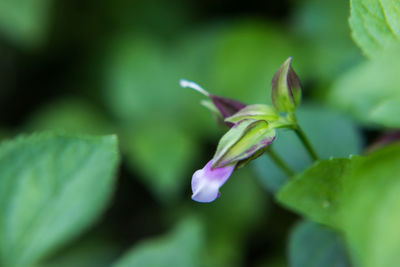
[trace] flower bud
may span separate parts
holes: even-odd
[[[248,158],[254,155],[254,154],[268,145],[276,138],[276,133],[274,129],[269,127],[269,123],[264,120],[244,119],[233,126],[221,139],[218,145],[217,150],[213,158],[213,168],[218,168],[237,163],[237,162]]]
[[[291,66],[292,57],[289,57],[282,65],[278,71],[277,71],[272,80],[272,100],[273,104],[278,111],[283,112],[293,112],[300,103],[301,99],[301,86],[300,81],[297,75]]]

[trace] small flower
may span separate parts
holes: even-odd
[[[280,127],[286,123],[282,121],[278,112],[274,107],[266,105],[253,105],[247,106],[240,102],[235,100],[217,96],[211,94],[195,83],[185,80],[180,81],[181,86],[191,88],[210,98],[210,100],[201,103],[214,113],[220,120],[225,122],[231,128],[221,139],[218,145],[215,155],[206,165],[203,169],[198,170],[193,174],[192,181],[193,200],[200,202],[212,202],[220,196],[219,188],[229,179],[236,167],[242,167],[252,160],[262,155],[265,151],[270,143],[272,143],[276,136],[275,127]]]
[[[291,66],[292,58],[293,57],[289,57],[282,65],[278,71],[277,71],[272,80],[272,100],[273,104],[278,111],[283,112],[293,112],[300,103],[301,99],[301,86],[300,81],[297,75]]]
[[[211,202],[218,198],[220,195],[219,189],[229,178],[232,174],[235,168],[235,164],[234,164],[219,168],[212,168],[213,160],[210,160],[203,169],[197,170],[193,175],[191,185],[193,194],[192,199],[198,202],[202,202],[206,203]]]
[[[192,190],[193,192],[192,199],[199,202],[211,202],[220,196],[219,189],[229,178],[233,172],[236,166],[241,166],[246,164],[251,160],[256,158],[262,154],[270,143],[274,140],[276,135],[275,130],[268,127],[268,122],[262,120],[244,119],[233,126],[221,139],[213,159],[208,162],[204,168],[196,171],[192,178]]]

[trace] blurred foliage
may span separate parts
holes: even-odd
[[[114,264],[111,266],[120,267],[127,267],[131,266],[144,267],[164,267],[175,266],[179,267],[194,266],[203,266],[202,257],[204,246],[204,237],[205,235],[200,221],[193,218],[189,218],[182,222],[170,233],[167,236],[153,240],[144,241],[135,247]]]
[[[395,225],[398,215],[397,211],[400,203],[397,197],[399,190],[398,168],[399,164],[400,146],[395,144],[364,157],[354,157],[350,159],[338,159],[319,162],[287,184],[279,194],[279,200],[285,204],[312,219],[329,225],[345,233],[345,236],[353,254],[354,262],[359,263],[363,266],[395,266],[399,260],[399,256],[397,252],[400,234]],[[385,244],[384,248],[378,244]]]
[[[400,126],[400,119],[397,115],[400,111],[400,106],[399,75],[400,67],[398,54],[400,50],[396,50],[387,52],[378,58],[363,63],[349,71],[339,79],[335,83],[328,97],[329,101],[334,105],[351,114],[360,121],[367,125],[375,126],[379,125],[388,127],[395,128]]]
[[[248,169],[244,169],[236,171],[227,184],[221,190],[222,197],[213,206],[205,207],[200,204],[196,204],[199,213],[203,215],[208,226],[209,232],[209,244],[206,249],[206,266],[242,266],[244,263],[244,257],[237,251],[243,251],[245,249],[245,242],[259,227],[263,228],[263,221],[266,217],[270,208],[270,204],[265,193],[259,186],[254,176]]]
[[[314,267],[344,267],[351,266],[344,243],[340,235],[327,228],[310,221],[303,221],[296,226],[293,230],[290,237],[289,256],[290,266],[297,267],[307,266]]]
[[[0,2],[0,29],[4,36],[12,40],[18,45],[28,48],[37,47],[41,45],[45,41],[48,28],[49,28],[52,0],[4,0]]]
[[[120,255],[121,245],[111,242],[102,236],[102,233],[97,232],[95,236],[90,236],[89,238],[81,239],[76,243],[62,250],[54,255],[49,259],[39,265],[39,266],[50,267],[68,267],[72,266],[79,267],[103,267],[110,266]]]
[[[351,0],[351,8],[350,25],[352,29],[353,38],[362,49],[364,53],[370,57],[375,57],[380,55],[386,49],[399,44],[400,30],[400,24],[399,20],[400,16],[399,3],[395,1],[391,0]]]
[[[50,252],[73,238],[93,223],[108,201],[113,190],[114,176],[118,160],[117,139],[113,136],[95,138],[50,134],[39,134],[26,137],[22,136],[12,141],[2,143],[0,151],[0,204],[1,208],[0,219],[0,264],[6,266],[16,266],[31,265],[44,257]],[[93,190],[93,184],[96,184],[96,191]]]
[[[7,266],[36,263],[40,266],[168,266],[325,266],[332,262],[348,266],[345,250],[349,250],[353,264],[359,262],[364,266],[396,266],[400,236],[395,225],[398,216],[397,175],[399,148],[395,146],[366,157],[348,157],[352,154],[361,154],[364,147],[387,127],[399,127],[399,69],[397,46],[400,34],[399,3],[393,0],[351,0],[351,8],[347,0],[253,1],[237,4],[227,1],[174,1],[4,0],[0,2],[0,107],[1,138],[22,131],[60,130],[68,134],[47,134],[22,137],[3,143],[0,152],[0,216],[0,266]],[[299,174],[291,181],[265,155],[246,168],[237,171],[221,190],[222,197],[209,206],[190,201],[190,178],[194,170],[203,166],[215,152],[217,140],[227,129],[220,128],[206,109],[198,103],[205,98],[195,92],[178,87],[181,77],[195,81],[214,94],[234,98],[249,104],[270,102],[270,82],[277,69],[288,56],[294,56],[293,66],[302,81],[305,102],[298,111],[299,120],[323,161],[313,164],[295,135],[288,131],[279,131],[273,147]],[[88,236],[76,238],[96,220],[110,199],[114,183],[116,140],[110,137],[89,138],[85,134],[99,135],[118,134],[122,162],[115,195],[95,231]],[[300,214],[342,232],[349,248],[342,246],[339,234],[312,222],[305,222],[290,230],[297,217],[277,206],[266,191],[275,194],[284,186],[277,199]],[[54,184],[54,177],[62,178],[66,183]],[[6,152],[8,147],[15,146],[15,152]],[[289,245],[285,243],[291,230]]]

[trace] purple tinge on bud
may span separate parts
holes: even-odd
[[[245,104],[235,100],[223,97],[217,96],[211,94],[210,97],[214,104],[220,112],[222,115],[224,119],[233,115],[237,112],[247,106]]]
[[[199,85],[197,83],[183,79],[180,80],[180,85],[184,88],[190,88],[201,93],[202,94],[208,97],[209,97],[224,119],[233,115],[240,110],[245,107],[247,105],[243,103],[236,100],[218,96],[212,94],[207,91]],[[231,127],[235,124],[228,122],[224,122],[230,127]]]
[[[204,168],[196,171],[193,175],[191,184],[193,193],[192,199],[198,202],[208,203],[213,201],[220,196],[219,188],[227,181],[232,174],[235,168],[235,164],[219,168],[212,168],[213,161],[211,159],[204,167]]]
[[[272,80],[272,89],[271,93],[272,98],[272,102],[275,107],[278,111],[289,112],[293,112],[300,103],[302,94],[300,81],[297,75],[293,69],[291,65],[292,57],[289,57],[282,65],[278,71],[277,71]]]

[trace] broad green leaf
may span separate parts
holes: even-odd
[[[362,138],[359,131],[352,121],[332,110],[319,106],[306,104],[300,106],[296,112],[301,126],[306,133],[322,159],[327,159],[331,157],[346,157],[352,154],[357,154],[361,152],[362,142]],[[304,146],[294,132],[282,129],[277,131],[277,136],[272,145],[276,153],[280,155],[289,165],[297,171],[301,171],[312,164],[312,162]],[[287,178],[286,174],[270,159],[268,155],[266,155],[255,161],[254,167],[262,184],[270,191],[275,192],[284,184]]]
[[[327,228],[310,221],[303,221],[294,228],[291,233],[289,242],[289,266],[294,267],[348,267],[352,266],[342,238],[339,234]]]
[[[362,266],[372,267],[377,266],[396,266],[400,259],[398,252],[400,248],[400,232],[398,226],[400,202],[398,196],[400,192],[400,147],[398,143],[380,150],[366,157],[360,157],[349,159],[335,159],[317,163],[307,170],[297,176],[282,189],[278,196],[279,201],[296,211],[314,220],[331,226],[343,232],[350,249],[354,261]]]
[[[135,173],[140,173],[139,178],[148,186],[150,191],[153,192],[154,196],[164,203],[178,199],[181,191],[185,185],[189,185],[194,158],[199,154],[199,149],[191,136],[185,132],[170,125],[163,123],[159,123],[154,125],[145,125],[140,129],[134,130],[125,135],[123,140],[126,140],[125,153],[127,154],[129,166]]]
[[[49,133],[43,133],[27,136],[21,136],[11,141],[5,141],[0,146],[0,266],[29,266],[77,236],[98,218],[111,196],[115,180],[115,173],[119,157],[116,136],[91,137]]]
[[[162,237],[140,242],[131,249],[119,260],[112,266],[117,267],[129,267],[133,266],[138,267],[168,267],[172,266],[181,267],[191,267],[202,266],[202,255],[204,247],[204,238],[205,234],[201,222],[193,218],[189,218],[180,223],[168,234]]]
[[[396,0],[380,0],[381,5],[384,10],[386,19],[394,35],[395,35],[400,38],[400,2]]]
[[[0,3],[0,31],[8,38],[20,45],[26,47],[38,46],[45,38],[49,23],[52,0],[2,0]]]
[[[328,96],[328,100],[335,106],[352,115],[360,121],[367,124],[378,125],[389,127],[400,127],[400,117],[397,115],[400,110],[400,93],[399,89],[400,79],[399,73],[400,69],[399,51],[395,50],[380,57],[363,63],[349,71],[338,80],[331,89]]]
[[[346,178],[346,186],[343,188],[344,196],[341,200],[343,207],[339,215],[340,227],[345,234],[348,242],[350,246],[354,251],[355,258],[360,261],[360,266],[370,267],[381,266],[397,266],[400,261],[400,230],[397,223],[400,219],[400,146],[398,142],[397,144],[384,148],[372,154],[364,159],[351,176]]]
[[[380,55],[382,51],[400,44],[399,25],[399,18],[400,10],[395,8],[399,5],[393,0],[351,0],[351,15],[349,20],[352,31],[352,35],[357,44],[358,44],[366,55],[370,57],[376,57]]]
[[[346,178],[353,168],[358,158],[352,159],[334,159],[318,162],[303,172],[297,175],[280,190],[277,197],[280,202],[287,206],[317,222],[323,223],[328,225],[337,226],[337,214],[344,204],[342,200],[343,188]]]

